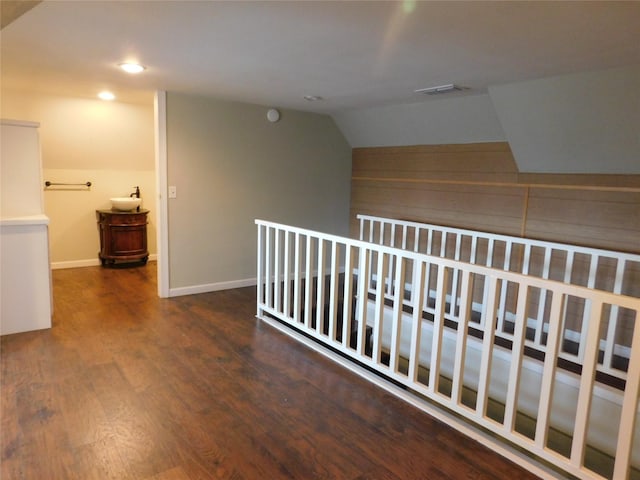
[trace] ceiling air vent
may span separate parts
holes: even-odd
[[[466,90],[469,88],[463,87],[453,84],[446,84],[443,85],[425,88],[414,90],[414,93],[417,93],[429,95],[436,95]]]

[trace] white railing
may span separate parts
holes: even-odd
[[[359,214],[359,239],[369,242],[500,269],[629,296],[640,297],[640,255],[463,229]],[[629,341],[628,321],[615,305],[608,313],[600,340],[600,357],[597,371],[624,381],[629,357]],[[588,312],[580,302],[571,301],[565,306],[567,310],[559,356],[569,362],[580,364],[584,361],[587,330],[582,328],[588,321]],[[549,308],[544,289],[538,304],[544,307],[528,312],[525,345],[536,350],[544,350],[544,339],[548,334],[548,324],[544,322],[545,310]],[[496,336],[512,341],[514,311],[511,304],[515,294],[503,286],[500,292]],[[454,275],[448,295],[457,299],[458,277]],[[456,320],[457,303],[448,301],[447,314]],[[479,305],[475,303],[471,310],[478,311]],[[428,297],[434,296],[432,290]]]
[[[419,399],[428,399],[483,429],[499,436],[561,470],[581,478],[627,478],[637,449],[637,425],[640,373],[640,299],[516,273],[258,220],[257,316],[273,325],[287,326],[407,388]],[[596,383],[600,331],[612,308],[622,311],[632,333],[628,371],[621,390],[603,388]],[[557,366],[568,303],[578,301],[586,312],[583,353],[578,373],[565,373]],[[525,320],[544,298],[543,318],[548,330],[541,343],[544,347],[543,359],[533,360],[525,356]],[[512,289],[513,333],[508,344],[495,341],[503,285]],[[480,328],[472,328],[472,305],[482,303]],[[429,291],[435,291],[432,313],[423,309]],[[567,446],[559,446],[554,439],[558,430],[566,432]],[[454,320],[446,307],[454,297],[458,313]],[[599,463],[601,455],[591,455],[596,450],[609,452],[610,462]],[[452,278],[458,278],[455,296],[451,293]],[[574,393],[568,394],[567,385],[573,382]],[[598,433],[604,422],[609,432]],[[382,283],[375,278],[391,279]]]

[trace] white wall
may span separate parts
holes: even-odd
[[[483,94],[437,98],[430,98],[419,103],[396,105],[348,111],[332,116],[352,147],[362,147],[467,143],[505,141],[505,137],[488,94]]]
[[[351,166],[351,149],[329,116],[283,110],[279,123],[269,123],[266,118],[267,107],[223,101],[168,92],[167,97],[167,130],[168,184],[177,186],[177,199],[168,199],[169,255],[169,285],[172,295],[213,289],[250,282],[256,275],[256,236],[255,217],[344,235],[348,234]]]
[[[640,75],[640,66],[623,68],[552,77],[531,81],[491,87],[489,92],[519,168],[520,172],[555,173],[640,174]]]
[[[24,119],[40,122],[40,133],[42,154],[43,180],[66,183],[92,182],[91,188],[50,188],[44,190],[45,213],[50,219],[49,229],[52,267],[98,265],[99,239],[95,209],[110,208],[109,197],[128,196],[138,184],[142,189],[143,207],[152,211],[148,228],[149,251],[153,255],[156,251],[155,203],[156,197],[155,184],[153,104],[134,104],[49,95],[32,92],[19,92],[2,89],[2,117]]]
[[[42,189],[41,179],[42,175],[41,154],[39,135],[37,123],[7,120],[2,119],[0,142],[1,151],[0,158],[0,218],[4,219],[14,217],[33,215],[43,214]]]

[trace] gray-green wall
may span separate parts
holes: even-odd
[[[276,123],[267,122],[267,107],[212,99],[168,92],[167,97],[167,184],[177,186],[177,198],[168,200],[169,264],[169,289],[187,293],[194,289],[214,289],[221,285],[253,279],[256,275],[256,230],[254,219],[259,218],[341,235],[348,235],[351,165],[351,148],[329,116],[286,110],[281,110],[281,120]]]

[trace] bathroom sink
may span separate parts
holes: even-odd
[[[128,211],[133,210],[140,206],[141,202],[141,198],[131,197],[115,197],[110,199],[112,206],[112,210],[124,211]]]

